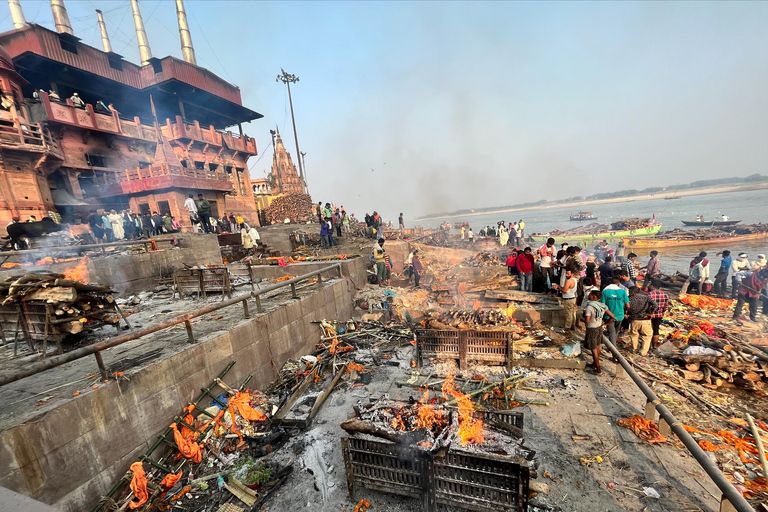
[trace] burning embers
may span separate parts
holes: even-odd
[[[402,445],[410,445],[420,450],[436,453],[442,449],[451,447],[516,457],[529,460],[533,453],[523,446],[521,425],[515,425],[521,415],[509,412],[494,412],[476,409],[470,396],[459,391],[451,374],[443,383],[442,392],[449,401],[437,404],[427,389],[421,399],[408,402],[395,401],[384,397],[372,403],[356,407],[357,417],[342,423],[341,427],[347,432],[367,434],[386,439]]]

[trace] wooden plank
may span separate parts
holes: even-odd
[[[284,417],[291,409],[300,396],[302,396],[311,383],[314,382],[314,376],[318,368],[315,368],[306,376],[304,380],[298,388],[289,398],[286,402],[277,412],[273,417],[272,420],[275,425],[280,425]]]
[[[494,299],[543,304],[557,304],[557,300],[542,294],[519,291],[520,290],[503,290],[486,290],[485,295],[485,299]]]
[[[583,360],[567,359],[539,359],[523,358],[523,359],[514,359],[514,366],[538,368],[558,368],[585,369],[587,363]]]

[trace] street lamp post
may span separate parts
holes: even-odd
[[[305,158],[306,152],[301,152],[300,154],[301,158],[301,162],[304,170],[305,175],[304,184],[306,188],[307,194],[308,192],[308,182],[306,176],[306,165]]]
[[[281,74],[277,76],[276,81],[280,81],[287,85],[290,106],[293,126],[294,135],[299,166],[299,174],[302,185],[302,189],[306,191],[306,183],[304,177],[303,165],[299,145],[293,107],[290,84],[299,82],[299,77],[295,75],[287,73],[284,69],[281,68]]]

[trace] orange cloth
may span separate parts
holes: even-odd
[[[130,488],[134,495],[133,498],[129,504],[129,508],[133,510],[143,506],[148,501],[147,481],[142,462],[135,462],[130,467],[130,469],[133,473],[133,477],[130,484]]]
[[[169,473],[161,480],[160,484],[163,488],[168,489],[172,488],[178,481],[182,477],[183,471],[180,470],[179,472],[175,474]]]
[[[746,455],[749,453],[757,455],[759,452],[754,442],[754,438],[750,437],[740,438],[736,436],[731,432],[722,430],[715,433],[707,431],[703,431],[687,425],[682,425],[687,432],[707,434],[721,438],[726,444],[717,444],[704,440],[699,440],[698,443],[701,448],[707,451],[718,451],[726,449],[731,449],[738,450],[741,461],[745,463],[752,463],[759,464],[759,461],[750,458]]]
[[[732,305],[733,301],[728,299],[721,299],[704,295],[685,295],[680,300],[685,304],[702,309],[727,309]]]
[[[196,463],[200,463],[202,460],[202,447],[192,439],[186,439],[178,429],[176,423],[172,423],[169,427],[173,429],[174,440],[180,452],[185,458],[192,459]],[[183,429],[189,430],[185,426]]]
[[[650,443],[661,443],[666,441],[665,437],[661,435],[656,424],[639,415],[633,415],[633,417],[628,419],[626,418],[620,419],[617,423],[619,426],[630,429],[640,438]]]
[[[233,397],[229,398],[228,404],[234,407],[242,417],[249,421],[263,421],[267,419],[266,415],[259,411],[253,408],[249,404],[251,398],[249,394],[244,392],[239,392]]]

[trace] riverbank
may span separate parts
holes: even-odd
[[[415,221],[462,218],[522,211],[527,211],[559,208],[565,206],[571,206],[575,208],[593,205],[622,203],[658,199],[663,199],[668,196],[683,197],[714,194],[753,191],[763,189],[768,189],[768,182],[755,182],[755,183],[726,186],[705,187],[671,192],[662,192],[650,194],[595,200],[588,200],[572,202],[562,202],[518,208],[506,208],[490,211],[485,211],[455,214],[437,217],[426,216],[416,218]]]

